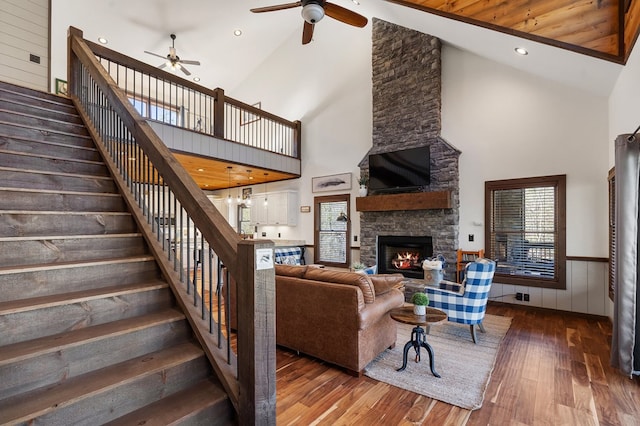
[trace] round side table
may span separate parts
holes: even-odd
[[[447,315],[445,312],[435,308],[427,307],[426,315],[415,315],[413,312],[413,306],[404,306],[390,311],[391,318],[399,322],[407,324],[414,325],[411,335],[411,340],[405,344],[403,352],[403,365],[396,371],[402,371],[406,369],[409,349],[413,347],[416,353],[415,361],[420,362],[420,351],[421,347],[425,348],[429,355],[430,367],[432,374],[436,377],[442,377],[435,371],[434,362],[434,353],[432,347],[427,343],[425,330],[421,326],[428,326],[432,324],[441,322],[447,320]]]

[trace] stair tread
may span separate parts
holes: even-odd
[[[35,111],[36,112],[40,111],[58,114],[62,116],[67,116],[71,118],[81,118],[77,111],[73,109],[69,106],[64,106],[70,111],[60,111],[53,108],[37,105],[32,104],[24,101],[25,99],[14,98],[12,99],[5,99],[6,104],[10,104],[17,105],[21,107],[25,107]],[[11,111],[10,109],[7,111]]]
[[[137,379],[159,372],[204,356],[202,349],[194,343],[189,342],[136,358],[79,376],[67,380],[59,383],[22,394],[0,401],[0,423],[17,423],[26,422],[34,418],[93,396],[113,389],[120,385],[133,382]]]
[[[75,109],[70,98],[57,95],[51,93],[30,88],[13,84],[2,82],[3,83],[0,87],[0,91],[2,91],[18,95],[25,98],[28,98],[53,104],[62,107]]]
[[[100,265],[117,264],[138,262],[145,261],[155,261],[155,258],[151,255],[137,255],[117,258],[96,260],[72,261],[67,262],[51,263],[29,265],[15,267],[17,266],[0,267],[0,275],[29,272],[53,270],[58,269],[93,266]]]
[[[0,315],[5,315],[63,305],[96,299],[110,297],[144,291],[167,287],[167,283],[163,281],[150,282],[103,287],[87,290],[50,295],[31,298],[0,302]],[[3,358],[0,353],[0,360]]]
[[[94,147],[90,147],[82,146],[60,142],[38,140],[26,137],[13,135],[8,134],[0,132],[0,137],[9,138],[18,141],[25,142],[42,144],[61,147],[77,149],[78,150],[84,150],[96,152],[98,150]]]
[[[33,169],[27,169],[8,167],[4,166],[0,166],[0,171],[17,172],[56,176],[71,177],[89,179],[110,180],[114,179],[110,176],[91,175],[75,173],[61,172],[43,170]]]
[[[120,193],[91,192],[83,191],[61,190],[39,189],[26,188],[8,187],[0,187],[0,191],[9,191],[31,193],[63,194],[68,195],[96,196],[115,197],[123,197]]]
[[[68,126],[71,128],[75,128],[86,129],[85,125],[81,123],[73,123],[69,122],[48,117],[43,117],[23,112],[19,112],[14,110],[8,109],[0,108],[0,113],[5,113],[15,115],[15,116],[26,117],[48,122]]]
[[[93,215],[101,215],[124,216],[131,216],[131,213],[127,211],[123,212],[105,211],[75,211],[53,210],[0,210],[0,214],[27,215],[76,215],[80,216]]]
[[[127,425],[163,426],[174,424],[194,413],[212,406],[223,401],[228,400],[228,395],[211,379],[206,379],[187,389],[175,393],[156,402],[105,424],[110,426]]]
[[[110,337],[133,332],[161,324],[183,320],[185,317],[183,313],[176,309],[170,308],[144,315],[92,326],[22,342],[14,343],[3,347],[0,353],[0,366],[6,365],[57,351]],[[146,289],[163,288],[160,286],[150,286]]]
[[[104,161],[93,161],[89,160],[77,159],[66,157],[60,157],[48,155],[44,155],[40,153],[31,153],[25,152],[0,149],[0,154],[16,155],[26,157],[32,157],[40,159],[44,159],[60,161],[65,161],[69,162],[96,165],[104,165]]]
[[[116,233],[112,234],[97,234],[75,235],[68,234],[60,235],[41,235],[29,236],[7,237],[0,237],[0,242],[30,241],[47,240],[68,240],[91,239],[106,239],[123,238],[142,237],[142,233]]]
[[[86,135],[82,135],[58,130],[52,130],[48,128],[44,127],[38,127],[31,125],[27,125],[0,120],[0,124],[17,127],[25,128],[30,130],[34,130],[42,132],[45,134],[51,134],[62,135],[77,138],[92,140],[91,136]]]

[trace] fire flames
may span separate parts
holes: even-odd
[[[402,253],[399,252],[392,260],[393,266],[398,269],[409,269],[415,267],[419,262],[419,257],[420,257],[419,253],[406,252]]]

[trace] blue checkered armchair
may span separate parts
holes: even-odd
[[[449,321],[470,325],[471,334],[474,344],[477,340],[474,326],[477,325],[483,333],[482,321],[485,315],[486,307],[495,269],[495,261],[481,258],[467,264],[465,270],[465,278],[459,292],[431,287],[426,287],[425,291],[429,297],[429,306],[443,310],[447,313]]]

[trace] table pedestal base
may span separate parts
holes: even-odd
[[[433,350],[426,340],[426,334],[424,328],[417,326],[413,328],[411,335],[411,340],[405,344],[403,354],[403,363],[402,367],[398,368],[397,371],[401,371],[405,370],[407,363],[408,353],[411,347],[413,347],[416,353],[415,359],[416,363],[420,361],[420,350],[422,346],[428,351],[431,372],[436,377],[440,378],[441,376],[435,371],[434,362],[434,354]]]

